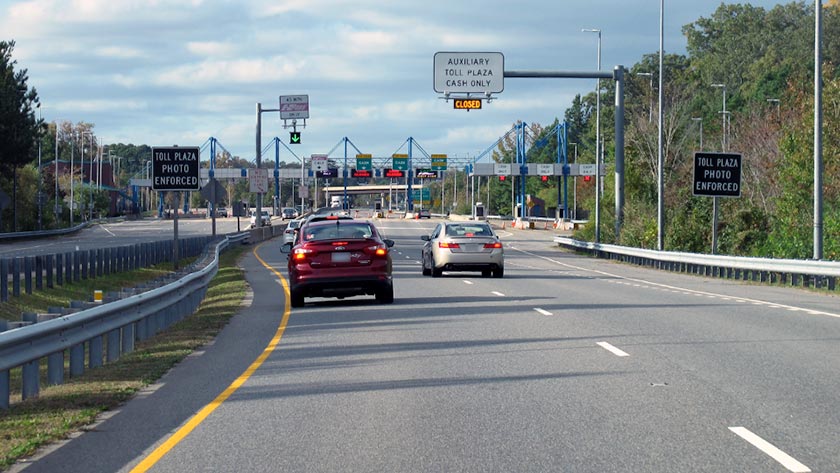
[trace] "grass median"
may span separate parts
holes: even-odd
[[[243,246],[226,251],[221,257],[219,271],[210,284],[204,299],[196,313],[179,322],[155,337],[137,344],[134,352],[124,355],[117,361],[100,368],[86,371],[84,375],[70,379],[64,385],[43,387],[38,398],[14,402],[8,411],[0,411],[0,470],[8,469],[17,460],[32,455],[39,447],[67,437],[71,432],[81,430],[93,422],[100,413],[115,408],[132,397],[137,391],[154,382],[193,351],[211,341],[237,312],[245,295],[247,287],[242,269],[237,266],[237,259],[246,251]]]

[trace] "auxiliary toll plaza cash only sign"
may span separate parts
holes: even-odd
[[[151,150],[153,154],[152,177],[152,190],[157,191],[196,191],[200,189],[199,169],[200,157],[200,147],[176,147],[155,147]]]
[[[734,153],[720,153],[698,152],[694,156],[694,170],[693,195],[698,196],[723,197],[741,197],[741,181],[742,155]]]

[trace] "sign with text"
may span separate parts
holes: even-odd
[[[311,154],[311,168],[313,172],[323,171],[328,169],[328,155],[324,154]]]
[[[175,147],[153,147],[152,152],[153,156],[152,173],[152,190],[157,191],[196,191],[200,189],[199,171],[200,147]]]
[[[698,196],[723,197],[741,197],[741,173],[742,155],[737,153],[724,153],[696,152],[694,156],[694,168],[693,195]]]
[[[249,191],[252,193],[268,193],[268,188],[269,176],[268,169],[262,168],[252,168],[248,169]]]
[[[328,178],[326,179],[338,177],[338,169],[334,168],[329,168],[324,170],[318,171],[317,170],[315,174],[317,178]]]
[[[479,99],[453,99],[453,108],[457,110],[467,110],[482,109],[482,101]]]
[[[437,52],[434,56],[434,90],[439,93],[474,93],[478,94],[501,93],[504,88],[504,55],[500,52]]]
[[[494,175],[512,175],[512,165],[508,163],[494,163]]]
[[[408,154],[392,154],[392,169],[404,171],[408,170]]]
[[[372,154],[356,154],[356,169],[360,170],[364,170],[371,171],[372,169]]]
[[[447,154],[433,154],[430,156],[431,160],[431,170],[440,170],[442,171],[447,169]]]
[[[416,169],[415,173],[415,177],[420,179],[437,178],[439,174],[435,171],[431,169]]]
[[[383,176],[387,178],[401,178],[405,177],[405,173],[403,170],[397,169],[385,169],[383,172]]]
[[[371,178],[373,174],[371,170],[367,169],[353,169],[351,173],[351,177],[354,178]]]
[[[309,118],[309,100],[308,95],[288,95],[288,96],[279,96],[279,101],[280,119],[304,119]]]

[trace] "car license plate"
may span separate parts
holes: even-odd
[[[334,263],[343,263],[350,262],[351,258],[351,256],[349,252],[336,252],[332,253],[332,260],[330,260]]]

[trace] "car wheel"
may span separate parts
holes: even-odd
[[[292,308],[299,308],[304,307],[305,303],[305,299],[303,295],[300,291],[292,289],[290,292],[290,303]]]
[[[422,274],[424,276],[430,276],[431,274],[431,269],[428,269],[425,264],[425,258],[422,258],[421,256],[421,260]]]
[[[494,270],[493,271],[493,277],[496,278],[502,278],[504,274],[504,268],[498,268]]]
[[[435,266],[435,262],[433,258],[430,261],[431,267],[430,272],[431,270],[431,276],[435,278],[443,276],[442,275],[442,269],[440,269]]]
[[[482,270],[481,275],[482,273],[482,277],[487,278],[489,278],[491,275],[491,270],[487,269],[489,270]]]
[[[381,289],[377,290],[375,295],[376,299],[379,303],[388,304],[393,303],[394,299],[394,293],[392,284],[387,286]]]

